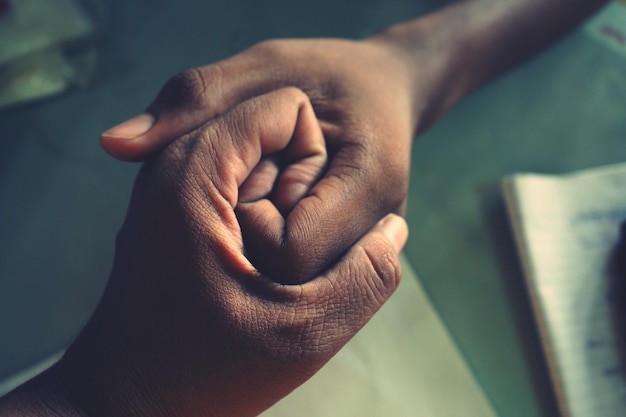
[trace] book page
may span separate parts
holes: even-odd
[[[618,337],[625,329],[618,329],[618,295],[613,292],[616,278],[624,280],[626,276],[619,277],[610,269],[615,246],[619,238],[621,224],[626,218],[626,164],[590,170],[564,176],[517,175],[505,181],[504,189],[541,335],[563,415],[571,417],[614,417],[626,415],[626,382],[623,364],[624,354],[618,347]]]

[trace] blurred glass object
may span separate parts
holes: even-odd
[[[97,54],[95,44],[98,19],[102,19],[104,7],[99,0],[0,0],[0,110],[22,103],[55,95],[77,86],[82,87],[89,85],[95,71]]]

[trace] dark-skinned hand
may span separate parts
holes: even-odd
[[[314,189],[327,160],[322,133],[307,96],[296,88],[285,88],[245,101],[181,137],[140,169],[127,217],[118,237],[114,266],[105,294],[90,322],[57,366],[0,401],[0,416],[49,415],[29,403],[29,409],[38,412],[11,414],[23,393],[36,393],[44,408],[59,415],[118,416],[255,416],[297,387],[324,365],[369,319],[395,290],[401,275],[397,256],[408,235],[405,222],[395,214],[388,215],[361,237],[334,265],[305,283],[293,285],[280,284],[270,275],[260,273],[245,255],[240,218],[282,218],[281,212],[293,214],[306,206],[307,200],[318,201]]]
[[[397,52],[379,42],[358,42],[339,40],[286,40],[263,42],[227,60],[183,72],[170,80],[144,114],[105,133],[102,139],[103,147],[112,155],[125,160],[144,160],[185,134],[248,99],[289,86],[296,86],[307,94],[313,106],[328,152],[328,163],[308,198],[301,201],[294,207],[276,200],[281,217],[275,212],[251,214],[248,210],[237,211],[246,232],[244,236],[249,255],[256,266],[283,282],[304,282],[333,263],[383,216],[390,212],[401,212],[408,185],[410,148],[414,123],[407,76]],[[267,171],[279,169],[282,161],[264,161]],[[257,197],[257,192],[251,191],[250,196]]]

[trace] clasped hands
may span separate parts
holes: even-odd
[[[104,295],[94,315],[56,369],[66,396],[87,415],[214,416],[250,416],[259,414],[313,375],[360,329],[392,293],[400,280],[398,255],[407,237],[406,223],[392,211],[402,210],[408,169],[409,123],[397,114],[389,121],[384,117],[399,110],[394,101],[367,101],[368,94],[385,95],[358,80],[359,73],[346,73],[356,84],[343,80],[331,90],[304,90],[265,67],[268,80],[261,82],[253,71],[233,68],[271,56],[298,52],[297,43],[262,45],[222,63],[182,73],[165,86],[147,113],[104,134],[103,147],[122,159],[147,159],[137,178],[126,220],[117,238],[114,267]],[[343,41],[336,42],[337,53],[333,76],[341,75]],[[313,85],[325,87],[319,78]],[[307,64],[293,59],[294,66]],[[139,136],[130,132],[144,130]]]

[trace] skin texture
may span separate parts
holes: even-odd
[[[407,237],[406,223],[389,212],[402,212],[408,184],[410,146],[414,135],[425,130],[468,92],[532,55],[572,29],[604,1],[562,0],[465,0],[427,16],[394,26],[367,41],[329,39],[265,41],[225,61],[185,71],[169,80],[143,116],[103,133],[102,145],[109,154],[124,160],[147,161],[137,179],[128,215],[117,240],[115,261],[108,287],[92,319],[58,365],[0,400],[0,416],[255,416],[309,378],[360,329],[396,288],[400,275],[397,256]]]
[[[277,90],[244,102],[181,138],[142,168],[135,184],[128,215],[118,237],[114,267],[104,295],[94,316],[56,368],[40,379],[62,394],[67,408],[89,416],[250,416],[259,414],[310,377],[360,329],[397,287],[401,274],[397,255],[407,236],[406,223],[393,214],[360,239],[336,264],[302,285],[281,285],[271,276],[259,273],[244,253],[242,228],[235,212],[242,210],[246,216],[275,216],[308,199],[314,200],[320,170],[325,166],[326,153],[321,132],[307,96],[294,87]],[[0,404],[0,415],[11,415],[11,403],[19,403],[29,392],[28,385],[10,396],[4,407]],[[275,179],[259,161],[278,152],[282,163]],[[271,189],[271,195],[253,195],[253,191]],[[240,204],[240,189],[248,198]]]
[[[240,220],[250,232],[248,241],[250,254],[259,268],[284,282],[304,282],[333,263],[355,242],[384,215],[393,211],[400,212],[408,188],[409,155],[412,133],[411,113],[404,83],[389,84],[390,71],[401,73],[403,68],[398,57],[379,44],[337,40],[298,41],[266,41],[229,60],[178,74],[165,85],[148,111],[157,121],[150,133],[137,139],[120,141],[105,135],[101,143],[110,152],[121,158],[130,159],[140,157],[149,145],[159,143],[159,148],[190,128],[228,110],[241,101],[286,86],[295,86],[304,91],[313,104],[329,156],[324,175],[313,191],[314,198],[303,200],[283,223],[281,216],[256,216],[243,207],[238,212]],[[319,68],[318,62],[325,62],[324,68]],[[407,77],[392,77],[400,81]],[[354,68],[368,68],[361,72]]]

